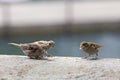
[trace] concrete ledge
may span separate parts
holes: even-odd
[[[0,55],[0,80],[120,80],[120,59],[110,59],[110,58],[95,60],[87,60],[76,57],[53,57],[49,58],[46,60],[37,60],[29,59],[29,58],[25,56],[9,55]]]

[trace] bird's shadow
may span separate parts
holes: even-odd
[[[48,61],[54,61],[54,59],[50,59],[49,57],[44,57],[46,58],[38,59],[32,58],[34,59],[28,58],[28,59],[32,60],[36,60],[41,61],[39,60],[45,61],[43,60]]]
[[[101,60],[103,58],[96,58],[90,57],[88,58],[83,58],[81,59],[92,60]]]
[[[90,59],[86,59],[89,60],[102,60],[102,58],[88,58]]]

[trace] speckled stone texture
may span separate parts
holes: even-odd
[[[120,59],[106,58],[105,59],[91,60],[82,59],[77,57],[53,57],[47,58],[44,60],[36,60],[30,59],[26,56],[12,55],[0,55],[0,80],[120,80]]]

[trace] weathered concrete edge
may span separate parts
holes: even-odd
[[[6,55],[1,54],[0,57],[0,58],[3,57],[20,57],[23,58],[21,57],[25,58],[29,58],[27,56],[23,55],[8,55],[4,54]],[[82,57],[75,57],[63,56],[53,56],[54,59],[54,57],[57,58],[55,57],[64,58],[77,58],[82,59]],[[120,58],[100,58],[97,60],[104,59],[109,59],[120,60]],[[84,60],[85,60],[85,59],[84,58]]]
[[[51,57],[47,59],[49,60],[36,60],[30,59],[26,56],[18,55],[0,55],[0,80],[39,80],[37,79],[42,80],[120,80],[120,59],[109,58],[105,58],[96,60],[89,60],[83,59],[80,57]]]

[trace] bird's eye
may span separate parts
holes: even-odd
[[[84,43],[83,46],[87,47],[89,45],[86,43]]]
[[[53,45],[53,43],[49,43],[49,45]]]

